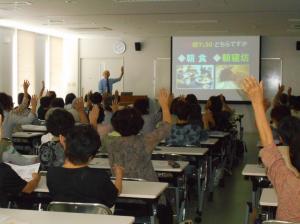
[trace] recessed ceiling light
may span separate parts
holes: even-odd
[[[298,18],[292,18],[288,19],[288,22],[300,22],[300,19]]]
[[[201,24],[210,23],[208,24],[214,23],[214,24],[219,22],[218,20],[212,19],[205,19],[201,20],[159,20],[158,23],[165,24]]]
[[[64,22],[64,20],[62,19],[48,19],[48,23],[53,24],[65,23]]]
[[[227,33],[230,31],[228,30],[181,30],[176,32],[180,33]]]
[[[300,32],[300,30],[298,29],[287,29],[287,32],[297,33]]]
[[[137,3],[152,2],[160,3],[161,2],[191,2],[195,0],[113,0],[114,2],[119,3]]]
[[[23,6],[32,5],[32,2],[30,1],[16,1],[14,2],[0,2],[0,6]]]
[[[74,3],[78,2],[75,0],[65,0],[66,5],[67,4]]]

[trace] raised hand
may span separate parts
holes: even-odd
[[[278,91],[279,93],[283,93],[285,89],[285,86],[280,84],[278,86]]]
[[[117,98],[116,96],[112,102],[112,104],[111,108],[113,113],[117,111],[118,111],[119,107],[119,103]]]
[[[258,103],[259,103],[263,104],[264,100],[264,96],[263,85],[262,80],[260,83],[252,76],[248,76],[243,80],[242,85],[243,90],[247,95],[250,100],[253,104]]]
[[[168,106],[169,100],[169,95],[170,95],[168,91],[165,89],[161,89],[159,95],[159,99],[158,99],[161,106],[161,107]]]
[[[28,94],[28,89],[30,85],[29,81],[28,80],[24,80],[23,85],[23,89],[25,94]]]
[[[36,107],[37,105],[38,99],[36,95],[32,95],[31,100],[31,105],[32,107]]]
[[[291,96],[292,94],[292,88],[290,86],[288,89],[288,95]]]
[[[89,120],[91,125],[92,125],[95,129],[97,125],[97,121],[99,116],[100,110],[98,106],[99,105],[93,105],[93,107],[91,111],[89,113]]]

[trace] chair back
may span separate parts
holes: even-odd
[[[67,212],[79,213],[98,214],[108,215],[112,215],[112,211],[106,206],[102,204],[96,203],[86,203],[66,202],[58,202],[54,201],[49,204],[47,208],[48,211]]]

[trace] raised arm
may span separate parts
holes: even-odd
[[[21,104],[15,109],[14,108],[14,112],[16,112],[20,113],[24,111],[26,108],[27,110],[29,98],[28,89],[30,85],[29,81],[28,80],[24,80],[23,84],[23,88],[24,96]]]
[[[122,66],[121,69],[121,73],[119,77],[114,79],[110,79],[113,83],[117,82],[121,80],[124,74],[124,66]]]
[[[273,107],[280,105],[280,97],[283,93],[285,89],[285,86],[284,85],[280,85],[279,83],[278,88],[278,90],[274,98],[272,104],[273,102]]]
[[[91,111],[89,113],[89,121],[91,126],[97,131],[97,124],[98,126],[97,122],[100,111],[99,107],[97,106],[99,105],[93,105],[93,107]]]
[[[172,121],[170,112],[169,107],[169,98],[170,96],[168,91],[164,89],[160,90],[159,98],[159,102],[162,109],[163,117],[163,122],[166,122],[162,124],[158,127],[158,128],[151,132],[145,135],[146,148],[150,153],[158,143],[165,138],[170,135],[171,123]]]
[[[119,79],[121,80],[124,74],[124,66],[122,66],[121,69],[121,73]]]
[[[169,100],[170,96],[169,92],[165,89],[161,89],[159,95],[159,103],[162,109],[163,117],[163,121],[168,123],[171,124],[172,120],[169,108]]]
[[[252,104],[255,116],[257,126],[262,144],[265,147],[269,145],[274,144],[274,142],[271,129],[265,113],[264,103],[264,99],[263,84],[262,82],[259,83],[254,77],[250,76],[243,80],[243,84],[242,85],[245,92],[250,100]]]
[[[42,81],[42,87],[39,94],[39,99],[41,99],[43,95],[45,88],[45,83],[46,82]]]
[[[88,124],[89,122],[86,114],[84,110],[84,105],[83,98],[81,97],[77,99],[76,100],[74,105],[74,109],[75,108],[79,115],[79,119],[82,124]]]

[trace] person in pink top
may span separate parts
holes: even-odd
[[[284,221],[300,222],[300,180],[297,176],[295,171],[293,171],[286,161],[283,155],[277,148],[274,142],[271,129],[265,113],[263,102],[264,102],[263,84],[258,82],[254,77],[249,76],[242,81],[243,88],[252,103],[257,126],[262,143],[264,147],[261,152],[261,157],[263,162],[267,169],[267,175],[276,191],[278,199],[278,205],[276,219]],[[300,145],[298,150],[293,147],[293,152],[291,160],[293,164],[299,164],[299,157]],[[293,145],[294,140],[299,141],[299,132],[290,141],[290,150]]]

